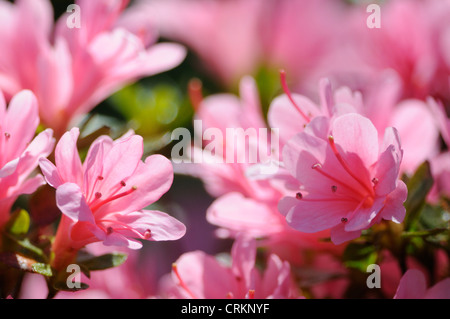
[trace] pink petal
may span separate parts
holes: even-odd
[[[55,165],[46,158],[41,158],[39,161],[39,165],[41,170],[44,175],[46,182],[51,186],[55,188],[56,188],[63,184],[64,183],[59,175],[58,171]]]
[[[236,231],[244,231],[255,236],[262,236],[279,231],[284,227],[277,211],[269,206],[254,199],[245,197],[240,193],[233,192],[222,196],[213,202],[207,211],[207,220],[211,223],[215,225]]]
[[[82,222],[88,222],[95,225],[94,217],[88,205],[80,188],[77,184],[71,183],[65,183],[56,189],[56,202],[58,207],[61,211],[65,215],[75,222],[81,221]]]
[[[427,288],[426,283],[425,277],[422,272],[416,269],[410,269],[405,273],[401,279],[395,295],[393,299],[422,299],[424,296]]]
[[[286,197],[279,201],[279,211],[286,216],[286,220],[290,226],[299,231],[308,233],[312,233],[331,228],[341,223],[341,218],[347,216],[352,210],[348,205],[340,204],[333,201],[306,201],[298,200],[293,197]]]
[[[351,113],[338,117],[332,124],[332,133],[335,143],[341,146],[343,150],[346,154],[357,154],[364,164],[365,167],[369,167],[377,161],[378,157],[378,132],[370,120],[356,113]],[[348,165],[352,166],[351,161]]]
[[[72,182],[82,186],[83,180],[83,174],[81,161],[78,152],[77,145],[77,141],[79,134],[79,130],[76,126],[69,131],[65,133],[61,138],[58,143],[55,150],[55,163],[61,178],[64,182]]]
[[[348,231],[345,229],[345,225],[344,223],[340,223],[340,224],[332,228],[331,229],[330,234],[332,242],[336,245],[342,244],[343,243],[357,238],[361,236],[361,230],[352,231]]]
[[[31,91],[25,90],[15,95],[12,99],[7,110],[4,125],[1,131],[8,133],[10,137],[9,137],[7,143],[11,146],[5,148],[2,158],[12,159],[20,156],[28,144],[33,138],[39,123],[37,99]]]
[[[433,287],[429,288],[424,297],[424,299],[450,299],[450,278],[445,278],[433,286]]]
[[[96,213],[99,218],[111,212],[133,212],[138,211],[150,205],[160,198],[163,194],[167,192],[171,185],[173,180],[173,169],[170,161],[162,155],[154,155],[147,157],[145,163],[140,163],[132,176],[129,177],[126,182],[127,186],[124,187],[124,191],[130,190],[134,186],[138,187],[128,195],[115,200],[102,206]]]

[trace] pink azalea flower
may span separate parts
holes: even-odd
[[[296,195],[283,198],[278,205],[280,211],[292,227],[302,232],[310,233],[330,229],[332,241],[337,244],[359,237],[363,230],[384,219],[400,223],[404,219],[405,211],[403,204],[407,195],[406,185],[398,179],[400,164],[403,156],[397,131],[393,128],[386,129],[384,140],[380,144],[377,130],[369,119],[355,113],[348,113],[330,120],[326,117],[316,117],[307,126],[304,131],[294,136],[283,149],[283,160],[287,170],[301,183]]]
[[[212,256],[200,251],[189,252],[184,254],[174,263],[171,280],[163,286],[163,293],[173,298],[192,299],[222,299],[226,298],[249,299],[276,298],[274,299],[300,298],[299,292],[291,275],[289,263],[281,260],[275,255],[269,256],[266,268],[262,274],[255,266],[256,258],[256,242],[239,236],[232,248],[231,256],[232,260],[230,266],[225,265]]]
[[[432,287],[428,288],[424,274],[420,270],[414,269],[410,269],[405,273],[400,281],[399,285],[395,294],[394,299],[450,299],[450,278],[443,279]]]
[[[89,243],[101,241],[106,245],[124,246],[133,249],[142,248],[141,242],[132,238],[151,240],[176,240],[185,234],[185,225],[165,213],[143,209],[156,201],[170,188],[173,179],[172,166],[169,160],[160,155],[148,156],[144,162],[140,159],[143,154],[143,138],[137,135],[129,134],[115,141],[107,136],[99,137],[91,146],[82,165],[76,145],[79,134],[78,128],[75,128],[64,134],[55,148],[55,165],[46,159],[42,159],[39,164],[49,185],[56,188],[56,204],[63,214],[53,246],[56,256],[62,258],[65,253],[77,251]],[[53,265],[58,268],[60,261],[56,260]]]
[[[21,0],[14,4],[2,2],[0,6],[0,15],[2,19],[2,31],[0,31],[0,41],[4,44],[0,60],[0,86],[8,97],[22,89],[30,89],[36,94],[40,107],[40,115],[42,123],[53,128],[57,136],[61,136],[69,125],[88,112],[101,101],[125,85],[143,77],[148,76],[173,68],[181,62],[185,55],[185,50],[181,45],[166,43],[154,44],[156,37],[142,19],[133,19],[125,9],[128,0],[76,1],[80,8],[81,28],[69,28],[67,24],[68,14],[63,15],[54,27],[51,3],[45,0]]]
[[[210,206],[207,211],[207,220],[211,223],[220,227],[219,235],[226,237],[231,237],[240,231],[255,237],[263,237],[269,240],[265,243],[270,246],[275,246],[279,243],[289,241],[295,247],[325,247],[330,245],[318,241],[318,237],[327,237],[327,234],[301,234],[292,229],[286,222],[284,217],[279,214],[277,207],[278,201],[287,193],[284,182],[288,180],[297,186],[297,181],[286,172],[281,171],[274,176],[269,174],[263,178],[254,178],[252,170],[259,168],[259,163],[242,162],[220,163],[203,159],[203,163],[183,163],[174,165],[176,172],[190,175],[201,179],[209,193],[217,198]],[[227,128],[260,129],[269,129],[264,122],[262,115],[258,92],[254,79],[250,77],[244,77],[240,83],[240,98],[230,94],[218,94],[206,97],[201,102],[196,113],[195,120],[202,120],[204,130],[211,128],[218,128],[225,138]],[[239,146],[225,139],[223,147],[224,151],[215,156],[226,156],[226,152],[235,152],[239,150]],[[258,140],[258,142],[240,147],[249,147],[249,152],[254,151],[257,144],[264,149],[266,140]],[[196,155],[201,154],[201,150],[194,147],[194,161]]]
[[[53,133],[50,128],[42,132],[35,137],[36,130],[39,123],[38,110],[38,105],[35,96],[29,91],[22,91],[13,97],[7,109],[6,107],[5,98],[0,90],[0,229],[5,224],[9,217],[10,210],[17,197],[22,194],[31,194],[40,186],[46,183],[40,174],[33,176],[32,173],[37,167],[39,158],[48,156],[52,152],[54,145]]]

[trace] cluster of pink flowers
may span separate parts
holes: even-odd
[[[0,298],[45,298],[294,299],[364,297],[450,299],[449,248],[450,150],[450,0],[390,0],[377,6],[381,26],[369,26],[367,5],[336,0],[192,0],[140,1],[118,0],[76,1],[75,13],[66,12],[54,22],[52,3],[47,0],[0,1],[0,40],[2,47],[0,54],[0,286]],[[182,158],[145,152],[145,138],[128,127],[119,134],[90,133],[83,124],[97,105],[127,85],[190,62],[185,56],[201,63],[198,73],[213,80],[220,90],[204,96],[202,82],[197,79],[183,88],[193,108],[194,144],[189,141]],[[202,216],[214,229],[214,241],[225,243],[226,250],[208,252],[189,243],[189,229],[199,215],[180,205],[170,189],[180,174],[200,180],[210,200]],[[181,242],[182,253],[174,256],[161,247],[147,254],[148,241]],[[69,267],[78,266],[84,286],[71,281]],[[375,290],[365,278],[374,264],[382,273],[375,273]],[[80,27],[68,27],[70,18],[79,19]],[[29,273],[9,276],[11,267]],[[188,202],[201,205],[206,199],[189,198]],[[192,235],[206,242],[207,231]],[[43,216],[52,209],[57,212],[57,218]],[[19,291],[12,289],[14,280],[22,283]],[[173,265],[161,271],[159,261]],[[167,193],[169,205],[158,203]],[[189,196],[192,190],[188,187],[182,191]]]

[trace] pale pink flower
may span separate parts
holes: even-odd
[[[380,4],[380,28],[369,28],[367,22],[369,15],[366,4],[357,5],[350,9],[344,23],[348,30],[345,40],[346,46],[341,46],[347,50],[343,52],[338,46],[335,51],[330,52],[330,64],[328,69],[323,70],[328,76],[332,72],[338,77],[347,71],[351,69],[353,72],[349,79],[363,85],[373,77],[388,69],[394,70],[400,78],[403,88],[403,98],[418,98],[422,99],[428,96],[443,96],[450,98],[449,92],[446,86],[450,72],[450,68],[446,61],[449,56],[447,42],[450,23],[448,17],[450,13],[450,1],[446,0],[394,0]],[[357,77],[360,81],[354,81]]]
[[[342,87],[336,90],[334,96],[335,100],[353,105],[356,112],[370,119],[378,131],[380,140],[387,127],[395,127],[398,132],[402,143],[403,155],[401,166],[401,173],[411,174],[426,160],[430,160],[440,152],[439,128],[433,115],[432,108],[432,102],[431,98],[426,101],[411,98],[401,99],[403,92],[401,80],[395,72],[387,71],[373,80],[369,86],[363,93],[356,91],[352,92],[348,87]]]
[[[420,270],[414,269],[410,269],[405,273],[400,281],[399,285],[395,294],[394,299],[450,299],[450,277],[442,280],[431,287],[427,288],[427,284],[426,279],[424,275]]]
[[[39,102],[41,120],[45,125],[53,128],[57,136],[61,136],[69,126],[118,89],[140,78],[171,69],[180,63],[185,55],[185,50],[181,45],[168,43],[155,44],[156,38],[148,24],[141,19],[132,19],[128,13],[122,18],[128,0],[110,0],[89,1],[81,0],[76,2],[80,7],[81,28],[68,28],[67,23],[68,13],[60,17],[56,25],[53,25],[53,14],[50,1],[42,0],[21,0],[14,4],[2,2],[0,6],[0,15],[2,19],[2,29],[0,33],[0,40],[4,46],[0,60],[0,86],[8,97],[22,89],[30,89],[35,93]],[[136,24],[142,23],[139,28]]]
[[[38,105],[35,96],[29,91],[22,91],[13,97],[7,109],[5,99],[0,90],[0,229],[8,219],[11,207],[19,195],[33,193],[37,188],[45,183],[41,174],[33,175],[33,171],[37,168],[39,158],[48,156],[52,152],[54,145],[53,133],[50,128],[42,132],[35,137],[36,131],[39,124]]]
[[[403,203],[406,199],[407,193],[406,185],[398,178],[402,154],[399,138],[395,128],[387,128],[383,140],[380,144],[377,131],[369,119],[355,113],[348,113],[332,119],[325,117],[316,117],[306,127],[304,131],[294,136],[283,149],[283,161],[287,169],[299,182],[301,186],[296,193],[281,200],[278,207],[290,225],[299,231],[308,233],[331,229],[331,240],[337,244],[359,237],[361,232],[384,219],[398,223],[402,222],[405,214]]]
[[[245,299],[253,299],[272,298],[276,299],[299,298],[300,295],[292,276],[289,263],[274,255],[268,257],[267,266],[262,273],[256,267],[256,241],[239,236],[233,246],[231,253],[231,265],[225,265],[213,256],[209,255],[202,251],[189,252],[182,255],[174,264],[171,279],[165,283],[162,293],[172,298],[193,299],[223,299],[228,298]]]
[[[143,138],[130,133],[115,141],[107,136],[100,136],[91,146],[82,165],[76,145],[79,134],[78,127],[64,134],[55,148],[55,165],[46,159],[42,159],[39,164],[49,185],[56,188],[56,204],[63,214],[53,247],[56,255],[76,251],[90,243],[101,241],[106,245],[124,246],[133,249],[142,248],[142,242],[132,238],[152,240],[177,240],[185,234],[185,225],[165,213],[153,210],[145,210],[145,208],[156,201],[170,188],[173,179],[172,166],[168,159],[160,155],[153,155],[146,158],[144,163],[141,159],[143,152]]]

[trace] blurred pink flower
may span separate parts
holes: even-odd
[[[380,6],[380,28],[369,28],[367,21],[370,15],[367,11],[367,4],[356,5],[348,9],[342,21],[345,35],[342,39],[343,44],[330,51],[322,68],[316,68],[321,72],[318,76],[329,76],[340,80],[340,85],[350,85],[354,89],[362,89],[369,86],[372,78],[389,69],[397,73],[400,79],[403,88],[401,98],[416,98],[423,99],[429,96],[450,98],[450,92],[446,85],[450,72],[448,61],[449,51],[448,40],[450,1],[446,0],[394,0],[383,2]]]
[[[114,141],[107,136],[100,136],[91,146],[83,164],[81,163],[76,144],[79,134],[78,127],[64,134],[55,148],[55,165],[46,159],[42,159],[39,164],[48,184],[56,189],[56,204],[63,214],[53,246],[57,258],[69,253],[74,253],[89,243],[101,241],[106,245],[124,246],[133,249],[140,249],[143,245],[133,238],[152,240],[177,240],[185,234],[185,226],[173,217],[159,211],[142,210],[157,200],[170,188],[173,179],[172,166],[169,160],[160,155],[148,156],[144,162],[140,159],[143,154],[143,138],[137,135],[128,134]],[[60,261],[53,262],[56,269]]]
[[[202,251],[189,252],[182,255],[174,264],[171,278],[163,284],[162,295],[166,295],[172,298],[197,299],[222,299],[226,298],[249,299],[275,298],[276,299],[299,298],[300,294],[291,274],[289,263],[281,260],[275,255],[269,255],[266,269],[261,273],[256,267],[256,242],[252,239],[246,239],[239,235],[232,248],[231,255],[231,265],[227,266],[222,263],[213,256],[208,255]]]
[[[420,270],[414,269],[409,269],[403,276],[401,280],[396,293],[393,299],[450,299],[450,278],[444,279],[428,289],[424,274]]]
[[[142,19],[133,19],[125,9],[128,0],[76,1],[80,8],[81,28],[71,28],[67,26],[68,13],[60,17],[56,25],[53,25],[53,14],[50,1],[42,0],[20,0],[13,4],[2,1],[0,5],[0,16],[2,20],[2,28],[0,38],[3,48],[0,58],[0,86],[8,98],[22,89],[31,89],[37,97],[40,107],[39,112],[43,124],[53,128],[57,136],[61,136],[70,125],[108,96],[125,85],[140,78],[173,68],[181,62],[185,55],[185,50],[181,45],[166,43],[154,44],[156,37]],[[143,22],[140,28],[135,24]]]
[[[393,128],[386,129],[384,140],[380,144],[377,130],[369,119],[355,113],[349,113],[330,119],[326,117],[316,117],[306,127],[304,131],[294,136],[283,149],[283,161],[287,169],[301,184],[295,196],[288,196],[282,199],[277,207],[292,227],[302,232],[311,233],[331,228],[331,239],[336,245],[360,236],[361,231],[384,219],[391,220],[397,223],[402,222],[405,214],[403,203],[406,199],[407,193],[406,185],[398,179],[402,153],[397,131]]]
[[[292,78],[299,82],[307,79],[309,74],[317,65],[323,55],[340,42],[340,28],[331,27],[340,24],[344,6],[337,1],[329,0],[267,0],[263,1],[252,0],[211,1],[207,0],[168,0],[164,1],[142,1],[136,7],[146,12],[155,21],[164,37],[185,43],[200,59],[205,70],[221,83],[228,87],[234,87],[244,75],[256,75],[262,66],[274,70],[281,68],[292,70]],[[205,41],[205,39],[214,39],[214,41]]]
[[[5,224],[9,217],[10,210],[17,197],[22,194],[31,194],[40,186],[46,183],[40,173],[31,178],[33,171],[37,168],[39,158],[48,156],[52,152],[54,145],[53,133],[50,128],[42,132],[35,137],[36,130],[39,124],[38,105],[35,96],[29,91],[22,91],[15,95],[7,108],[4,97],[0,90],[0,229]]]

